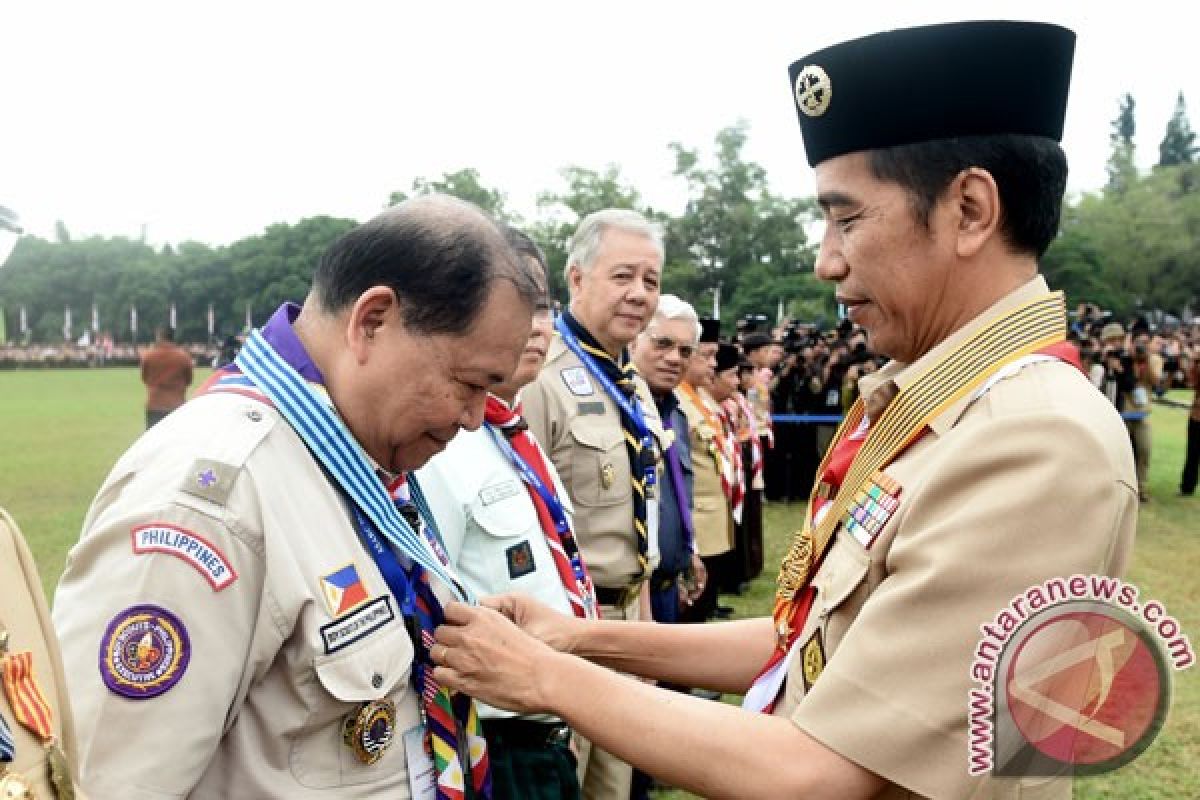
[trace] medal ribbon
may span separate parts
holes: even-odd
[[[927,424],[947,408],[985,382],[994,373],[1018,359],[1061,342],[1065,337],[1065,306],[1062,292],[1053,292],[1034,299],[994,320],[929,368],[896,395],[877,421],[873,421],[826,513],[814,527],[812,513],[806,514],[803,529],[797,532],[780,568],[773,616],[777,635],[777,648],[764,673],[787,653],[803,628],[812,602],[806,589],[837,528],[858,490],[878,471],[886,466],[925,430]],[[840,426],[834,439],[837,443],[859,427],[866,409],[860,396]],[[831,447],[817,471],[824,475],[839,447]],[[810,496],[810,510],[822,501],[822,485],[818,482]]]
[[[601,384],[620,411],[631,468],[635,528],[638,560],[643,578],[649,574],[647,516],[647,492],[656,486],[657,476],[654,455],[654,438],[645,422],[645,417],[635,390],[636,368],[623,351],[621,364],[601,347],[568,311],[557,319],[555,325],[564,343]]]
[[[0,660],[0,668],[3,672],[3,681],[4,689],[17,721],[48,745],[54,741],[52,711],[33,673],[32,653],[28,651],[10,654]]]
[[[496,398],[488,396],[486,411],[486,427],[497,447],[504,454],[525,483],[535,509],[562,584],[575,615],[581,618],[595,618],[596,599],[595,590],[563,508],[556,495],[543,457],[523,423],[519,410],[511,410]]]
[[[476,602],[473,592],[453,576],[449,567],[438,561],[396,509],[358,444],[319,393],[282,358],[256,328],[234,361],[236,365],[258,390],[265,394],[341,488],[372,522],[389,544],[445,583],[458,599],[472,604]]]
[[[0,717],[0,763],[8,763],[13,761],[15,756],[15,740],[11,730],[7,722],[1,714]]]

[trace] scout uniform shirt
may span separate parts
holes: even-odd
[[[723,431],[714,429],[688,392],[677,389],[676,394],[679,399],[679,408],[687,419],[693,475],[693,499],[692,512],[697,552],[702,558],[711,558],[730,551],[734,544],[734,525],[728,498],[721,477],[722,459],[717,450],[716,437],[724,435]],[[701,390],[696,390],[699,399],[710,404],[709,414],[715,418],[719,412],[710,397]]]
[[[414,651],[397,604],[360,539],[347,504],[285,420],[265,403],[233,393],[210,393],[194,399],[141,437],[114,467],[92,505],[58,591],[54,614],[78,715],[83,787],[97,796],[152,800],[159,798],[409,798],[405,733],[420,725],[416,696],[409,681]],[[347,742],[373,735],[379,760],[368,765]],[[380,708],[386,700],[394,704],[390,722]]]
[[[549,347],[546,363],[535,381],[523,389],[522,402],[529,429],[553,463],[570,495],[575,535],[596,587],[620,590],[636,588],[649,574],[641,575],[634,527],[631,469],[618,407],[578,357],[555,335]],[[668,445],[658,414],[646,383],[639,375],[635,382],[647,425],[663,449]],[[647,497],[648,558],[651,571],[658,564],[657,521],[657,498]]]
[[[573,614],[530,495],[514,467],[496,445],[486,427],[472,432],[462,431],[441,452],[416,473],[443,540],[445,550],[458,576],[480,597],[512,592],[523,593],[568,616]],[[486,719],[515,717],[514,713],[479,703],[479,715]],[[557,496],[570,515],[569,499],[552,466],[546,458]]]
[[[28,653],[34,678],[49,709],[50,730],[72,769],[78,765],[73,723],[58,645],[33,558],[15,522],[4,510],[0,508],[0,659]],[[56,795],[49,781],[47,750],[43,741],[21,723],[6,692],[0,689],[0,714],[13,738],[16,756],[11,763],[0,763],[0,798],[21,797],[16,787],[22,786],[33,791],[35,797],[53,800]]]
[[[1136,484],[1128,441],[1120,417],[1077,368],[1057,360],[1044,360],[1001,372],[984,394],[960,399],[932,420],[926,433],[883,470],[885,477],[876,482],[899,503],[874,535],[860,526],[840,527],[812,581],[817,593],[788,668],[784,690],[774,710],[830,748],[893,783],[879,797],[1014,798],[1071,798],[1070,781],[1017,780],[968,775],[968,703],[972,660],[984,625],[1027,588],[1050,578],[1084,574],[1122,575],[1131,552],[1137,512]],[[944,354],[965,342],[990,319],[1047,292],[1040,276],[1009,295],[912,365],[892,364],[858,382],[871,420],[877,419],[895,386],[903,387]]]

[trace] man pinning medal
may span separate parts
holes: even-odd
[[[1038,261],[1057,232],[1067,165],[1060,147],[1075,37],[1061,26],[989,20],[890,31],[828,47],[798,60],[790,69],[791,92],[826,223],[815,270],[891,364],[859,381],[860,392],[820,469],[804,522],[782,564],[772,618],[683,626],[572,620],[513,594],[490,602],[503,612],[451,603],[433,651],[438,680],[510,708],[553,712],[595,743],[666,783],[713,798],[1071,798],[1070,776],[971,774],[968,701],[981,627],[1035,584],[1075,575],[1122,575],[1131,555],[1138,503],[1132,454],[1121,418],[1071,359],[1063,298],[1038,275]],[[742,710],[628,681],[603,668],[746,695]],[[1047,664],[1079,647],[1052,637],[1038,640]]]
[[[647,384],[638,374],[626,348],[649,323],[658,302],[664,253],[660,229],[635,211],[608,208],[583,218],[569,241],[565,275],[570,293],[570,306],[556,322],[556,332],[540,375],[521,395],[528,427],[555,465],[570,495],[576,536],[595,585],[601,616],[613,620],[651,620],[648,580],[658,560],[657,543],[658,488],[660,452],[669,445]],[[584,798],[619,800],[628,797],[632,767],[581,742],[580,773]],[[630,741],[640,738],[630,729]]]
[[[544,280],[515,255],[496,224],[471,204],[432,194],[403,203],[345,234],[322,256],[303,307],[285,303],[246,343],[231,368],[218,371],[199,394],[146,433],[121,457],[96,496],[60,584],[54,613],[77,715],[83,787],[95,797],[178,798],[479,798],[491,792],[487,752],[473,700],[436,683],[428,651],[442,611],[432,587],[462,600],[474,599],[449,564],[419,483],[408,477],[460,432],[481,426],[488,392],[509,379],[527,342],[534,303],[544,298]]]

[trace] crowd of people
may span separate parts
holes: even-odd
[[[551,314],[547,260],[527,236],[457,199],[433,194],[406,201],[343,235],[322,257],[302,305],[285,304],[184,404],[153,419],[100,486],[60,581],[52,614],[64,670],[40,600],[22,604],[32,622],[0,642],[49,666],[0,701],[0,790],[64,797],[76,781],[90,798],[624,798],[645,795],[651,777],[711,797],[1071,797],[1070,775],[968,771],[968,669],[982,625],[1027,587],[1054,575],[1123,575],[1131,555],[1139,500],[1134,458],[1119,414],[1076,364],[1063,300],[1037,273],[1037,261],[1056,232],[1067,167],[1060,140],[1075,36],[1052,24],[978,22],[897,31],[831,46],[793,64],[794,101],[827,223],[815,272],[834,285],[850,321],[827,333],[801,325],[725,332],[663,286],[663,232],[638,212],[608,208],[580,219],[562,266],[571,301]],[[762,571],[762,501],[776,494],[809,500],[780,571],[772,616],[702,625],[723,613],[718,597]],[[4,518],[0,533],[15,542],[22,586],[34,584],[15,524]],[[774,414],[820,414],[822,427],[774,424]],[[741,710],[692,690],[746,695]],[[5,655],[6,687],[28,664]],[[972,80],[947,83],[946,58]],[[1045,78],[1014,86],[1013,70]],[[22,712],[37,695],[38,721]],[[878,104],[904,96],[888,115]]]

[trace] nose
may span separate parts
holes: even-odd
[[[486,392],[479,392],[476,396],[472,396],[464,407],[459,423],[461,427],[469,431],[474,431],[480,428],[484,420],[484,412],[486,400]]]
[[[846,276],[846,263],[837,241],[836,226],[827,223],[824,231],[814,267],[814,272],[820,280],[830,282],[838,282]]]

